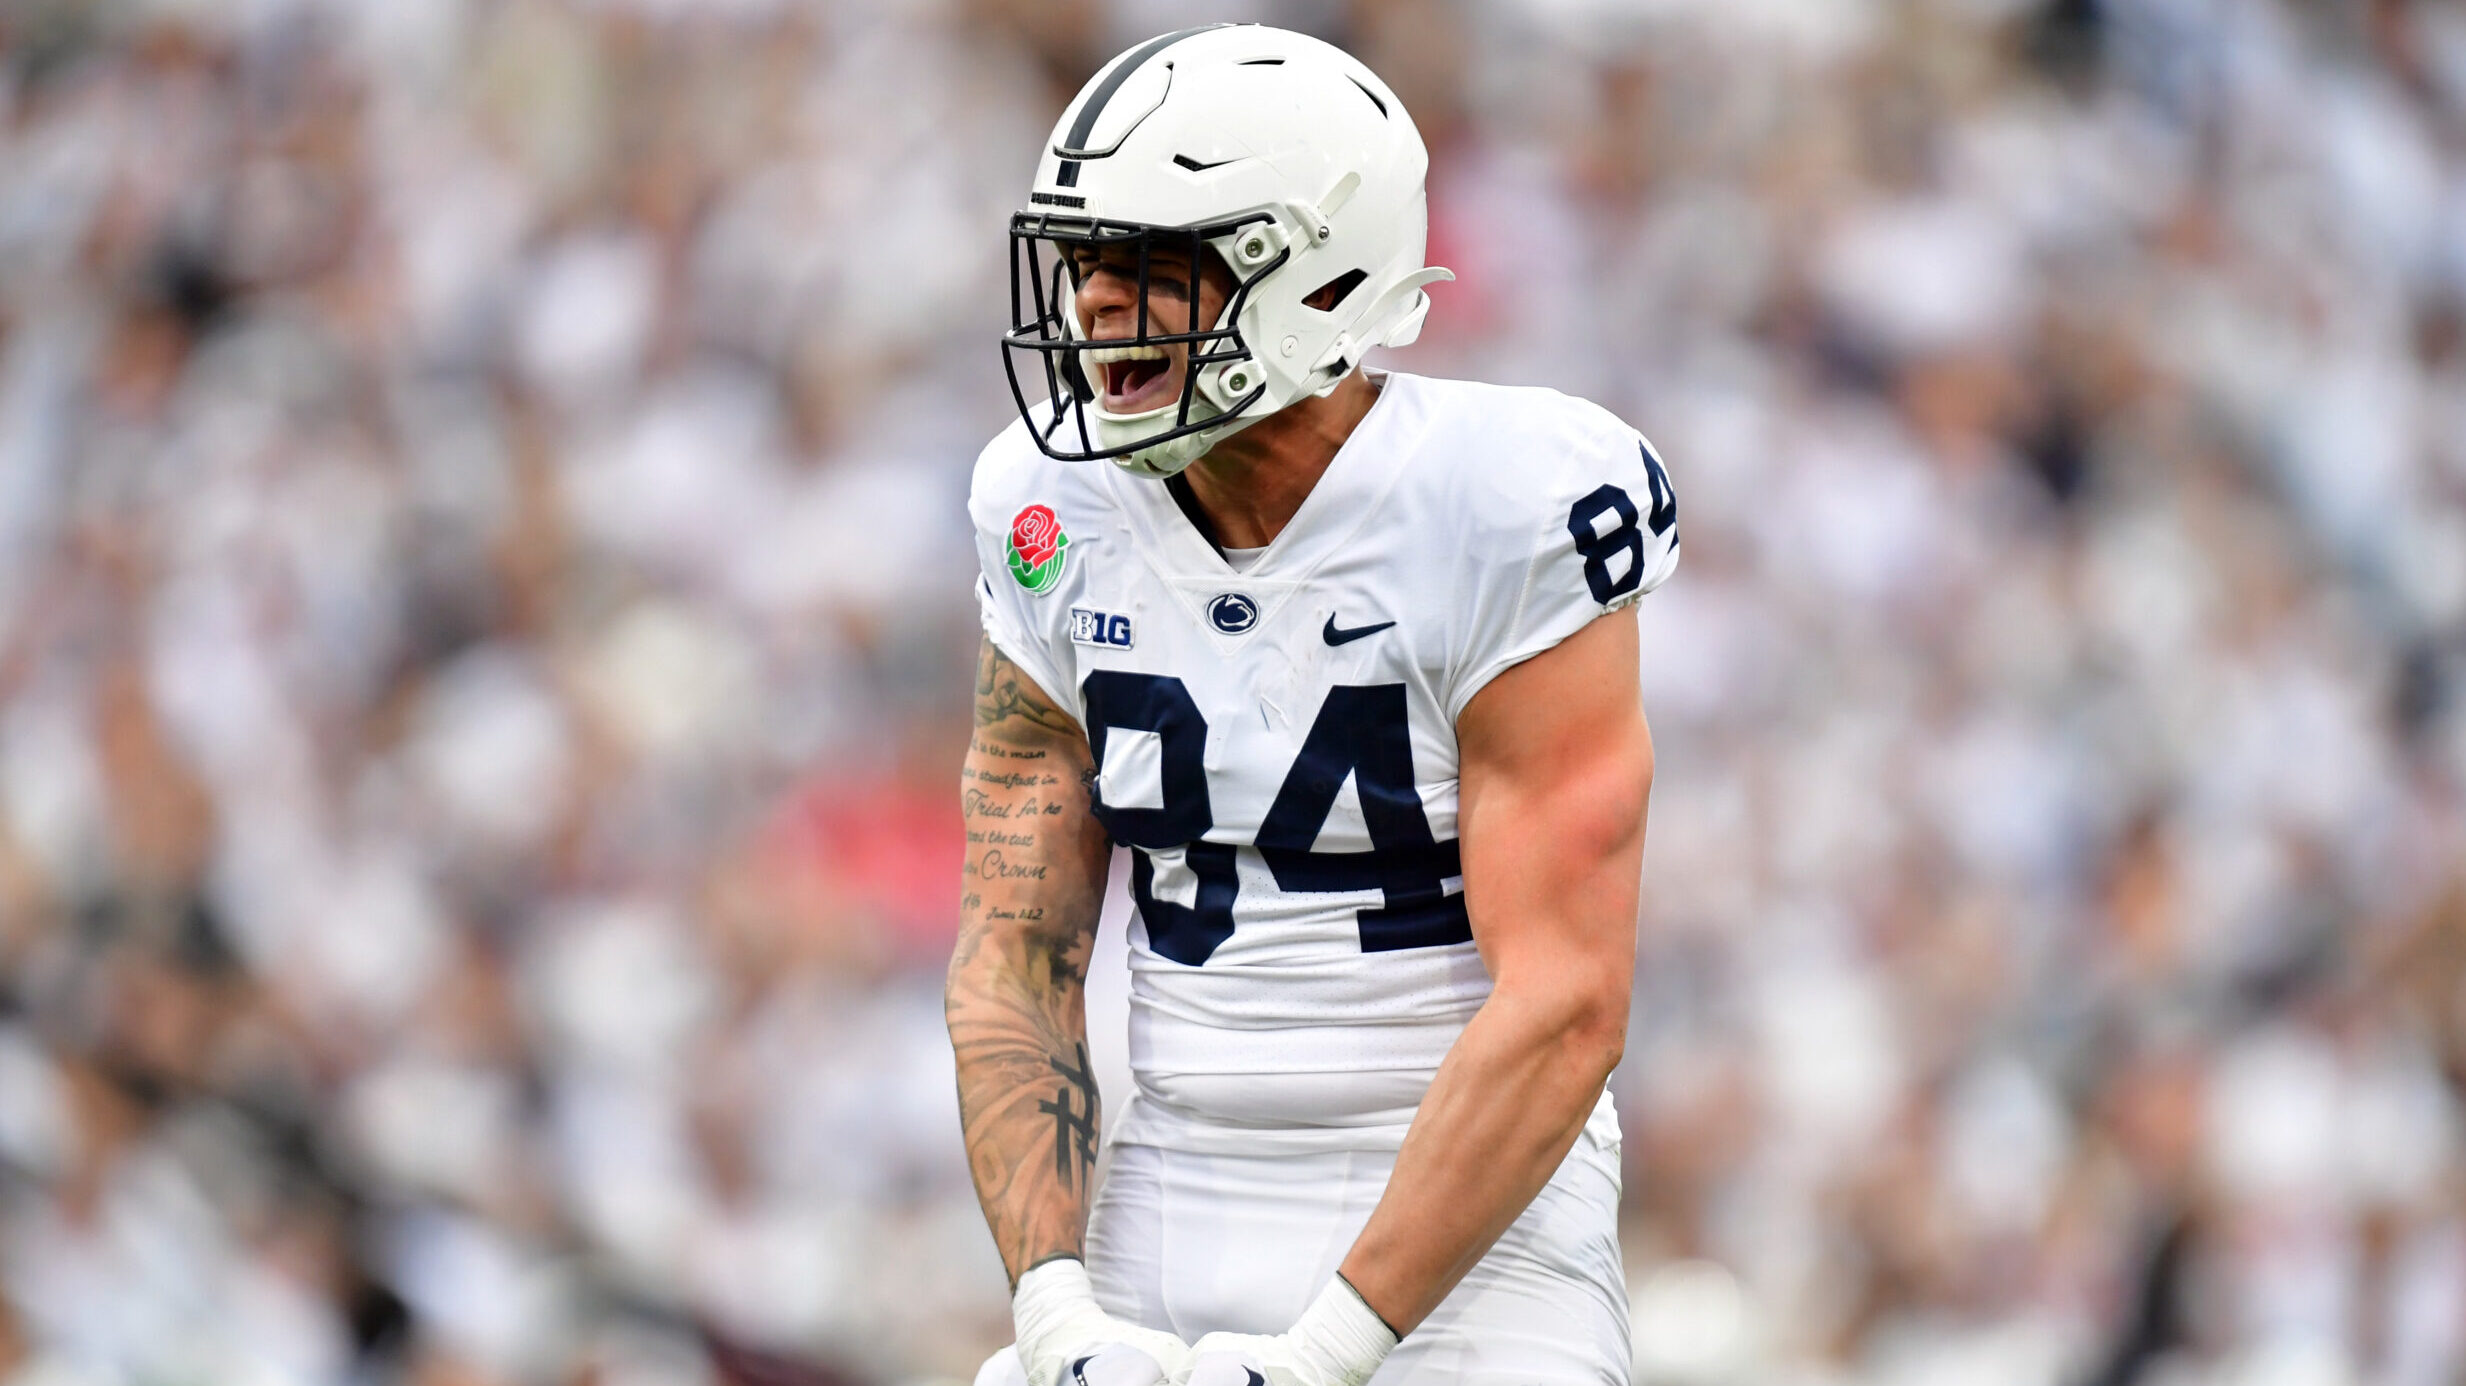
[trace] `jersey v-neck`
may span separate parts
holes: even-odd
[[[1224,548],[1216,533],[1185,472],[1177,472],[1163,481],[1167,492],[1190,525],[1210,547],[1222,553]]]
[[[1288,580],[1304,578],[1370,515],[1404,463],[1404,448],[1385,444],[1400,417],[1411,412],[1396,398],[1409,390],[1414,378],[1394,371],[1383,372],[1380,392],[1277,536],[1243,569],[1231,565],[1186,480],[1178,474],[1160,486],[1113,467],[1107,480],[1151,558],[1168,575],[1191,577],[1210,575]]]

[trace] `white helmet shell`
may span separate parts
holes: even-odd
[[[1312,395],[1333,389],[1372,346],[1402,346],[1415,339],[1428,306],[1424,285],[1453,275],[1425,266],[1427,151],[1403,104],[1368,67],[1323,41],[1277,28],[1237,23],[1181,31],[1144,42],[1106,64],[1071,101],[1041,156],[1028,210],[1013,219],[1014,253],[1026,255],[1031,294],[1014,289],[1014,328],[1004,339],[1015,395],[1045,450],[1060,458],[1110,457],[1144,476],[1171,476],[1236,430]],[[1108,415],[1081,382],[1070,344],[1088,336],[1060,279],[1047,295],[1035,243],[1116,242],[1162,231],[1202,241],[1218,254],[1240,283],[1220,322],[1164,340],[1186,342],[1192,364],[1179,402],[1133,415]],[[1040,421],[1018,369],[1020,351],[1043,351],[1052,412]],[[1349,276],[1359,276],[1331,306],[1314,309],[1303,300]]]

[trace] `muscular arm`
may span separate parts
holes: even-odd
[[[1391,1328],[1408,1333],[1439,1304],[1546,1184],[1573,1145],[1622,1051],[1632,982],[1637,895],[1652,752],[1639,698],[1633,609],[1594,621],[1561,645],[1501,674],[1478,693],[1457,721],[1461,762],[1459,828],[1467,905],[1478,948],[1495,983],[1492,994],[1448,1053],[1409,1130],[1387,1189],[1340,1271]]]
[[[1106,835],[1089,810],[1093,766],[1085,734],[1021,671],[987,641],[979,653],[973,734],[961,775],[966,843],[960,933],[946,981],[946,1016],[956,1056],[961,1115],[972,1179],[1013,1284],[1027,1269],[1058,1255],[1081,1255],[1097,1138],[1098,1098],[1085,1044],[1084,977],[1098,921],[1109,851]]]

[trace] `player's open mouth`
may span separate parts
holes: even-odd
[[[1159,407],[1170,400],[1175,390],[1172,358],[1164,347],[1150,345],[1088,347],[1082,353],[1083,364],[1094,371],[1101,386],[1101,407],[1109,414],[1131,414]]]

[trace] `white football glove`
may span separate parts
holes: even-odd
[[[1031,1386],[1158,1386],[1184,1367],[1189,1348],[1177,1337],[1107,1315],[1095,1299],[1085,1266],[1078,1259],[1062,1258],[1041,1263],[1021,1276],[1013,1301],[1016,1346]]]
[[[1335,1277],[1287,1332],[1271,1336],[1210,1332],[1191,1346],[1188,1374],[1175,1378],[1177,1386],[1259,1386],[1262,1379],[1266,1386],[1362,1386],[1396,1346],[1398,1338],[1342,1276]]]

